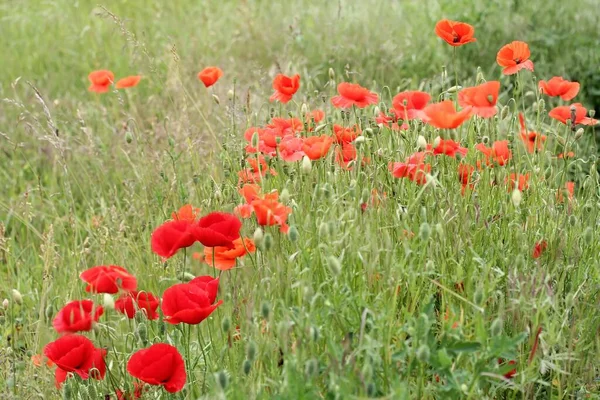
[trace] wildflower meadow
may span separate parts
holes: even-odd
[[[162,36],[142,25],[164,23],[143,16],[175,15],[168,5],[151,4],[136,13],[133,6],[88,6],[87,2],[60,9],[66,23],[86,26],[72,37],[73,50],[60,40],[31,50],[32,59],[54,53],[57,61],[42,71],[33,63],[8,61],[3,69],[0,114],[0,399],[589,399],[600,398],[600,289],[598,116],[595,111],[600,73],[568,73],[591,67],[576,55],[553,59],[542,41],[517,30],[500,31],[493,19],[434,2],[428,19],[415,1],[388,7],[421,16],[413,57],[424,56],[423,68],[391,70],[392,61],[341,63],[340,56],[314,63],[317,40],[297,27],[313,19],[290,20],[290,40],[281,51],[294,56],[262,64],[253,43],[260,47],[261,18],[286,19],[277,4],[225,1],[198,11],[201,36],[189,31],[186,40],[175,40],[177,21]],[[357,4],[341,1],[335,6],[293,1],[316,16],[328,9],[331,19],[381,30]],[[229,30],[231,45],[205,54],[187,52],[194,41],[216,41],[233,9],[240,10],[241,29]],[[9,6],[1,6],[17,42],[30,27]],[[31,19],[53,19],[54,5],[32,7]],[[156,57],[151,37],[176,42],[162,48],[163,58]],[[471,2],[474,9],[492,14],[502,5]],[[516,2],[502,17],[520,17],[527,6]],[[365,1],[386,22],[385,2]],[[110,38],[97,31],[96,20],[112,28]],[[303,40],[314,40],[302,63]],[[366,54],[380,44],[359,42]],[[577,21],[558,21],[556,32],[566,23],[578,29]],[[580,27],[585,27],[586,10],[579,8]],[[247,47],[251,57],[229,50]],[[84,48],[94,42],[94,55]],[[255,61],[262,67],[247,72]]]

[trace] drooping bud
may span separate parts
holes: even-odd
[[[2,305],[4,309],[8,309],[9,305],[10,304],[8,299],[6,298],[5,298],[2,303]]]
[[[141,322],[142,323],[139,323],[136,330],[136,334],[139,339],[145,347],[147,345],[148,337],[147,327],[145,323]]]
[[[426,149],[427,145],[427,141],[424,136],[420,135],[419,135],[417,139],[417,145],[418,149],[422,149],[420,150]]]
[[[583,135],[584,133],[584,129],[582,128],[578,128],[574,136],[575,141],[576,140],[580,139]]]
[[[254,230],[253,239],[254,241],[256,246],[261,247],[262,247],[264,238],[264,234],[262,229],[261,227],[257,227],[255,231]]]
[[[329,68],[328,72],[329,78],[330,80],[334,80],[335,78],[335,70],[334,72],[333,68]]]
[[[512,191],[511,198],[512,202],[515,207],[519,207],[520,204],[522,200],[522,194],[520,190],[516,189]]]
[[[21,305],[23,300],[21,293],[17,290],[16,289],[12,289],[12,296],[13,300],[17,305]]]
[[[220,101],[219,97],[215,94],[212,94],[212,97],[216,104],[219,105],[220,105]]]
[[[584,239],[587,244],[588,244],[592,243],[594,235],[594,233],[592,228],[588,226],[585,230],[583,236]]]
[[[279,200],[283,203],[287,203],[290,197],[290,194],[287,188],[284,188],[281,192],[279,196]]]
[[[312,164],[310,159],[306,156],[304,156],[302,160],[301,168],[302,172],[307,173],[307,174],[311,172],[312,168]]]

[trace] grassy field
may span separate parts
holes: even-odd
[[[133,390],[134,380],[126,371],[132,353],[159,341],[176,345],[186,361],[187,386],[176,395],[150,385],[141,399],[191,398],[382,399],[422,398],[523,399],[600,398],[598,221],[600,208],[596,126],[572,129],[547,116],[554,106],[580,102],[589,109],[600,109],[600,10],[596,0],[550,1],[219,1],[132,1],[88,2],[10,0],[0,3],[0,281],[0,373],[0,399],[115,398],[116,389]],[[361,126],[362,136],[356,143],[357,160],[348,171],[336,164],[336,144],[326,157],[310,162],[284,162],[277,156],[266,159],[274,171],[259,181],[263,194],[277,189],[280,201],[291,208],[287,235],[276,226],[260,228],[255,216],[243,220],[241,236],[256,239],[257,251],[237,260],[236,268],[221,273],[192,255],[204,252],[199,244],[164,261],[151,250],[151,233],[186,203],[210,211],[232,212],[244,202],[238,175],[255,156],[245,153],[247,127],[268,125],[274,117],[306,119],[306,110],[323,109],[325,118],[314,133],[303,127],[299,136],[333,135],[333,124]],[[485,120],[474,116],[457,130],[441,130],[413,120],[402,134],[375,122],[375,105],[344,114],[329,102],[340,82],[356,82],[379,94],[378,110],[388,111],[398,91],[426,90],[434,102],[456,98],[455,85],[472,86],[485,80],[501,82],[497,116]],[[196,276],[220,274],[219,307],[199,325],[175,325],[138,315],[130,320],[110,307],[115,297],[88,293],[78,274],[97,265],[121,265],[138,278],[138,288],[162,296],[168,287]],[[91,299],[105,310],[91,331],[81,333],[106,350],[107,373],[104,380],[69,378],[60,391],[54,387],[54,366],[36,366],[30,359],[60,337],[51,324],[68,300]],[[405,160],[426,142],[435,147],[437,136],[455,139],[468,150],[466,157],[430,156],[431,171],[423,184],[393,177],[387,165]],[[461,164],[481,165],[482,155],[474,146],[508,139],[513,158],[503,167],[477,168],[464,192],[456,170]],[[504,77],[495,61],[499,48],[515,39],[528,42],[536,71]],[[142,82],[135,88],[99,94],[87,92],[89,72],[109,68],[118,77],[141,74]],[[477,41],[454,50],[434,34],[434,25],[443,17],[473,24]],[[537,81],[557,75],[582,83],[579,95],[569,103],[539,94]],[[289,104],[269,103],[275,74],[301,74],[301,87]],[[529,154],[520,139],[518,114],[523,111],[528,129],[548,135],[542,149]],[[222,67],[225,76],[207,90],[195,75],[208,64]],[[529,174],[528,187],[518,192],[506,187],[511,174]],[[575,182],[573,199],[563,189],[566,182]],[[576,157],[557,158],[571,150]]]

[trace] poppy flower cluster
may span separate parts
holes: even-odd
[[[110,90],[110,86],[115,83],[115,89],[122,89],[134,87],[138,85],[142,77],[138,75],[124,77],[115,82],[115,77],[112,71],[108,70],[97,70],[90,73],[88,76],[90,82],[89,91],[97,93],[105,93]]]
[[[249,218],[254,212],[258,224],[262,226],[269,226],[278,225],[282,233],[287,233],[289,229],[287,222],[288,216],[292,213],[292,209],[279,201],[279,195],[276,190],[270,193],[262,194],[259,185],[246,185],[240,188],[239,192],[244,198],[247,203],[236,206],[235,213],[244,218]]]

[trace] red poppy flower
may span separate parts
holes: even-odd
[[[322,158],[326,156],[334,140],[330,136],[324,135],[320,136],[312,136],[304,138],[303,150],[307,157],[312,160],[316,160]]]
[[[350,143],[343,143],[342,145],[336,146],[335,153],[335,160],[341,167],[345,169],[349,169],[349,163],[357,158],[357,152],[355,147]]]
[[[300,84],[300,75],[297,74],[293,76],[287,76],[283,74],[279,74],[275,76],[272,87],[275,91],[270,98],[270,102],[277,100],[282,103],[286,103],[290,101],[295,93],[298,91]]]
[[[193,222],[197,219],[201,212],[201,209],[193,207],[191,204],[186,204],[180,208],[177,212],[172,212],[172,219],[175,220]]]
[[[454,141],[451,139],[441,139],[436,147],[432,151],[434,155],[444,154],[451,157],[455,157],[458,152],[462,157],[466,157],[468,150],[467,148],[461,147],[459,143]],[[431,145],[428,145],[428,150],[431,151]]]
[[[119,312],[125,315],[130,319],[134,318],[137,310],[143,310],[149,320],[153,320],[158,319],[159,315],[156,311],[160,302],[160,300],[151,293],[142,291],[135,291],[121,295],[115,303],[115,309]]]
[[[431,152],[418,152],[408,157],[405,162],[398,162],[390,163],[388,167],[393,176],[397,178],[407,178],[421,185],[426,183],[426,176],[431,170],[431,165],[424,163],[425,157]]]
[[[506,75],[512,75],[524,68],[534,72],[534,67],[533,62],[529,60],[530,54],[529,46],[525,42],[519,41],[513,41],[513,42],[502,47],[497,54],[497,63],[502,67],[504,67],[503,74]]]
[[[302,121],[297,118],[290,118],[288,119],[275,117],[270,121],[272,122],[265,127],[274,130],[274,134],[282,138],[289,135],[293,135],[294,133],[301,132],[304,128]]]
[[[273,196],[265,196],[265,198],[253,200],[251,204],[259,225],[266,226],[279,225],[282,232],[286,234],[289,228],[286,222],[288,217],[292,212],[291,207],[288,207],[278,201],[278,195]]]
[[[165,321],[172,324],[184,323],[193,325],[198,324],[208,317],[216,308],[222,304],[222,300],[214,304],[214,297],[211,302],[211,294],[201,287],[202,286],[191,283],[176,284],[166,289],[163,295],[161,306]]]
[[[539,258],[545,250],[546,250],[548,245],[546,241],[541,241],[536,243],[535,242],[534,248],[532,253],[532,257],[535,259]]]
[[[493,143],[492,147],[487,147],[481,143],[475,146],[476,149],[484,154],[485,160],[486,165],[491,166],[495,161],[499,166],[503,166],[512,158],[512,154],[508,146],[508,140],[503,140],[501,141],[497,141]]]
[[[103,308],[100,306],[95,306],[92,300],[83,300],[79,301],[72,301],[68,303],[58,312],[53,321],[53,326],[56,331],[60,333],[72,333],[80,331],[88,331],[92,329],[92,323],[97,322],[99,318],[103,313]]]
[[[574,98],[578,93],[581,85],[577,82],[573,82],[566,80],[561,77],[556,76],[547,81],[541,80],[539,81],[538,85],[540,92],[549,96],[552,97],[560,96],[562,100],[568,101]]]
[[[309,122],[313,121],[317,123],[321,122],[324,118],[325,114],[322,110],[318,109],[316,109],[311,111],[309,115],[307,117],[307,122]]]
[[[254,153],[258,152],[272,156],[276,155],[277,140],[277,136],[275,131],[271,129],[265,129],[257,127],[250,127],[245,131],[244,136],[245,140],[249,143],[244,150],[248,153]],[[253,147],[252,143],[252,139],[254,135],[258,135],[258,147]]]
[[[84,336],[73,334],[68,334],[48,344],[44,347],[44,355],[58,366],[55,372],[56,387],[60,387],[66,379],[68,373],[75,373],[85,380],[91,376],[95,379],[103,379],[105,375],[106,369],[104,358],[106,354],[106,350],[96,348],[90,340]],[[93,367],[94,371],[90,372]]]
[[[512,369],[503,375],[507,379],[512,379],[517,373],[517,369],[515,368],[516,369]],[[516,365],[516,361],[515,360],[511,360],[506,363],[508,365]],[[502,365],[501,366],[505,364],[505,360],[501,359],[498,359],[498,364]]]
[[[519,191],[522,191],[529,188],[529,173],[524,175],[520,174],[511,173],[506,180],[508,187],[508,191],[511,192],[513,191],[516,185]]]
[[[474,87],[465,88],[458,93],[458,104],[464,108],[471,106],[473,114],[483,118],[490,118],[497,113],[496,105],[501,82],[495,81],[490,81]]]
[[[549,116],[565,124],[570,120],[576,125],[580,124],[592,126],[598,123],[598,121],[589,117],[586,117],[587,113],[587,109],[579,103],[575,103],[571,105],[563,106],[556,107],[549,112]],[[573,113],[575,116],[575,121],[572,121]]]
[[[563,193],[565,193],[566,194],[569,201],[573,199],[574,195],[574,193],[575,183],[570,181],[565,183],[565,187],[564,190],[558,190],[556,194],[557,201],[558,203],[562,203],[564,201],[564,197]]]
[[[223,75],[223,71],[219,68],[215,66],[207,67],[198,73],[198,79],[202,81],[205,87],[209,87],[215,84]]]
[[[335,96],[330,100],[334,107],[343,109],[355,106],[359,108],[363,108],[378,102],[378,95],[359,85],[345,82],[343,82],[337,85],[338,96]]]
[[[140,81],[142,77],[138,75],[136,76],[129,76],[121,79],[116,82],[115,87],[116,89],[120,89],[129,88],[137,86]]]
[[[217,296],[219,284],[219,278],[214,278],[210,276],[198,276],[190,281],[189,284],[192,284],[207,292],[209,299],[211,304],[215,302]]]
[[[88,89],[89,91],[99,93],[105,93],[109,91],[110,86],[114,81],[114,75],[111,71],[107,70],[98,70],[91,72],[88,76],[89,81],[90,79],[91,84]]]
[[[355,140],[361,133],[360,128],[356,125],[346,128],[340,125],[334,124],[333,129],[335,136],[335,142],[339,144],[349,143]]]
[[[424,112],[424,110],[432,97],[426,92],[414,91],[407,91],[397,94],[392,100],[393,110],[392,110],[399,119],[408,120],[419,119],[425,121],[427,117]]]
[[[225,247],[217,247],[213,248],[207,247],[204,248],[204,255],[197,253],[194,254],[194,258],[202,260],[207,264],[214,267],[219,270],[228,270],[234,267],[237,259],[245,256],[248,252],[253,253],[256,249],[254,242],[248,238],[238,238],[233,242],[235,246],[232,250]],[[214,259],[213,256],[213,250],[214,252]]]
[[[519,112],[519,120],[521,128],[520,136],[527,149],[528,153],[534,153],[536,149],[541,151],[545,142],[547,137],[544,135],[534,132],[528,132],[526,128],[525,121],[523,114]]]
[[[88,284],[85,290],[91,293],[104,293],[113,294],[118,293],[119,290],[128,291],[134,291],[137,287],[137,279],[122,267],[113,265],[108,266],[96,266],[84,271],[80,275],[81,279]]]
[[[234,248],[233,241],[240,237],[241,221],[234,215],[229,213],[213,212],[203,217],[198,221],[196,233],[196,240],[206,247],[224,246],[230,248]]]
[[[471,108],[469,107],[457,112],[452,101],[448,100],[437,103],[428,105],[423,111],[427,117],[427,121],[426,122],[435,127],[442,129],[454,129],[458,127],[470,117],[472,112]]]
[[[151,240],[151,246],[154,253],[166,259],[171,257],[177,253],[180,249],[192,246],[197,241],[196,230],[197,225],[187,220],[174,220],[165,222],[152,233]]]
[[[453,47],[463,46],[462,45],[477,41],[474,37],[474,27],[466,23],[442,19],[435,25],[435,34]]]
[[[279,157],[283,160],[287,162],[295,162],[300,160],[305,156],[303,149],[304,142],[302,138],[289,136],[281,140],[278,146]]]
[[[176,347],[163,343],[157,343],[145,349],[139,350],[132,355],[127,364],[127,370],[129,374],[138,379],[151,385],[163,386],[168,393],[175,393],[181,391],[185,385],[186,379],[185,362]]]

